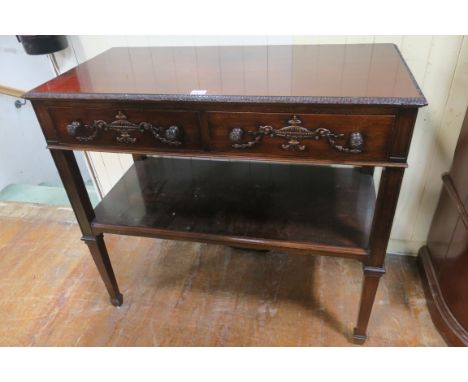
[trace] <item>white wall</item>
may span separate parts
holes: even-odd
[[[44,182],[57,185],[61,184],[58,174],[51,157],[46,147],[46,143],[34,112],[29,102],[18,110],[14,105],[16,98],[0,94],[0,190],[9,184],[38,184]],[[54,77],[55,73],[47,56],[30,56],[25,53],[22,45],[18,43],[15,36],[0,36],[0,84],[26,91]],[[90,178],[83,155],[79,154],[77,158],[86,180]]]
[[[409,168],[405,175],[388,252],[414,254],[426,239],[430,222],[436,206],[441,187],[440,174],[449,168],[462,121],[468,102],[468,39],[462,36],[71,36],[70,41],[73,49],[57,56],[62,67],[69,67],[92,57],[113,46],[170,46],[183,45],[190,46],[213,45],[298,44],[323,43],[371,43],[388,42],[397,44],[426,96],[429,102],[429,107],[421,109],[416,125],[412,146],[409,156]],[[105,194],[132,163],[130,156],[126,155],[89,153],[90,161],[100,189]]]

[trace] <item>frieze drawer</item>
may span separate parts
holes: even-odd
[[[210,131],[210,148],[216,152],[228,152],[237,155],[253,155],[258,154],[276,157],[299,157],[321,159],[351,161],[386,161],[393,127],[395,123],[395,115],[358,115],[324,114],[251,113],[239,112],[235,113],[217,112],[208,113],[208,120]]]
[[[146,110],[139,109],[119,108],[94,109],[90,108],[73,108],[59,107],[48,110],[56,130],[58,142],[71,145],[102,146],[112,146],[132,148],[156,149],[158,151],[199,150],[201,146],[198,112],[186,111]]]

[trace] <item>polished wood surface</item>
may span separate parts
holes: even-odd
[[[71,203],[82,233],[82,239],[88,246],[91,254],[109,294],[112,305],[122,305],[123,297],[119,290],[102,235],[94,235],[91,223],[95,215],[84,183],[79,170],[73,151],[51,150],[52,157],[55,163]]]
[[[468,113],[467,111],[458,142],[450,171],[442,175],[443,187],[428,237],[427,245],[420,250],[420,263],[423,274],[432,316],[436,325],[444,337],[450,344],[468,346],[468,212],[468,177],[466,171],[468,167]]]
[[[278,252],[267,254],[225,246],[112,235],[106,235],[106,241],[118,280],[126,297],[124,304],[118,309],[107,303],[107,294],[88,250],[78,239],[80,232],[71,208],[3,202],[0,206],[0,346],[351,346],[351,334],[357,312],[361,274],[360,263],[348,259],[294,255]],[[431,321],[413,257],[389,256],[386,261],[387,271],[377,292],[376,305],[370,321],[369,338],[364,346],[444,346],[444,342]]]
[[[37,88],[27,94],[27,98],[100,99],[125,99],[138,97],[142,100],[249,102],[278,102],[334,104],[374,104],[423,106],[427,103],[395,45],[391,44],[362,44],[358,45],[330,45],[198,47],[118,48],[113,48]],[[207,91],[204,95],[190,95],[195,90]]]
[[[206,112],[208,131],[204,133],[199,121],[204,116],[202,110],[198,112],[190,112],[182,110],[155,110],[153,106],[143,109],[141,105],[135,107],[115,108],[111,106],[86,108],[79,105],[66,105],[58,107],[49,107],[48,112],[54,128],[54,134],[47,137],[49,141],[81,148],[83,144],[89,147],[113,147],[116,151],[124,148],[154,150],[160,152],[175,152],[179,154],[209,152],[211,156],[222,155],[249,157],[253,155],[281,159],[288,158],[306,161],[319,161],[325,159],[341,162],[384,162],[389,160],[392,139],[395,135],[394,131],[396,115],[386,115],[314,114],[223,112]],[[264,126],[271,126],[279,135],[275,136],[267,135],[250,147],[239,147],[255,140],[256,134]],[[292,147],[283,147],[294,138],[294,133],[285,129],[300,128],[303,135],[298,141],[302,149],[296,150]],[[362,139],[362,146],[357,150],[350,149],[350,141],[352,134],[359,134]],[[171,127],[178,128],[178,136],[172,141],[165,139],[164,133]],[[243,136],[240,141],[233,141],[230,134],[236,129],[241,129]]]
[[[233,156],[244,156],[252,154],[259,154],[283,158],[288,157],[320,160],[322,158],[339,161],[349,161],[356,160],[364,162],[369,161],[382,162],[389,159],[389,147],[395,122],[395,115],[374,115],[322,114],[299,114],[295,115],[278,113],[234,113],[212,112],[207,114],[207,119],[210,130],[210,151],[228,153]],[[288,135],[286,128],[291,130],[295,128],[303,129],[300,134],[318,132],[308,139],[306,138],[298,139],[299,143],[295,149],[288,143],[292,141],[283,135]],[[246,143],[253,142],[261,126],[270,126],[282,136],[272,136],[268,134],[262,137],[260,141],[250,147],[245,147]],[[360,134],[363,140],[362,149],[348,152],[350,136],[354,133]],[[328,130],[332,134],[342,135],[342,137],[333,139],[338,147],[332,145],[325,135],[320,138],[320,132],[324,132]],[[235,129],[241,129],[243,136],[239,142],[235,142],[230,139],[230,134]]]
[[[332,168],[328,166],[316,166],[166,158],[149,158],[135,163],[96,208],[93,227],[106,232],[116,232],[122,227],[129,231],[133,228],[135,234],[141,234],[140,228],[145,228],[147,234],[186,240],[202,239],[214,242],[227,242],[231,239],[234,244],[287,250],[297,248],[336,253],[343,252],[362,257],[366,256],[375,200],[375,195],[372,177],[352,168]]]
[[[406,167],[406,159],[418,109],[359,106],[341,106],[293,105],[289,106],[239,105],[209,103],[205,104],[173,102],[169,104],[129,101],[124,103],[93,101],[65,101],[59,100],[34,101],[34,106],[50,149],[91,150],[147,154],[156,153],[167,155],[268,160],[302,163],[337,163],[355,165]],[[241,139],[234,141],[231,133],[239,129],[243,132]],[[166,135],[172,127],[178,130],[172,141]],[[353,138],[356,134],[360,140],[360,146],[352,146]]]
[[[159,150],[183,151],[202,150],[201,131],[199,124],[199,116],[197,112],[183,111],[154,110],[154,106],[149,110],[141,110],[141,107],[135,109],[125,108],[124,112],[110,108],[81,107],[73,106],[64,107],[53,107],[49,109],[50,117],[54,126],[56,126],[56,141],[67,144],[77,144],[84,143],[96,147],[109,145],[117,148],[126,146]],[[166,142],[164,132],[172,126],[176,126],[180,131],[180,136],[176,138],[180,145],[171,144],[171,140]],[[92,128],[94,121],[102,121],[108,125],[103,128]],[[74,134],[70,134],[69,125],[75,121],[79,123]],[[151,128],[144,129],[142,123],[151,124]],[[155,133],[160,135],[161,139],[156,138]]]
[[[31,100],[82,230],[83,239],[89,246],[113,304],[120,305],[122,299],[103,239],[102,233],[149,236],[304,254],[316,253],[356,258],[362,262],[364,278],[354,339],[358,344],[364,341],[380,278],[385,272],[385,255],[418,109],[427,103],[396,47],[388,44],[370,45],[266,47],[157,48],[113,49],[26,94]],[[136,167],[121,180],[97,209],[93,212],[71,149],[132,153]],[[375,205],[371,180],[374,166],[384,166]],[[356,165],[360,169],[324,169],[301,167],[301,163]],[[191,161],[161,159],[157,168],[153,159],[142,160],[146,154],[194,157]],[[268,164],[234,164],[220,159],[264,161]],[[205,95],[193,95],[188,89],[194,85],[207,87]],[[193,164],[183,170],[166,169],[166,163]],[[246,60],[229,56],[235,50],[253,54]],[[219,60],[219,52],[228,53],[229,60]],[[267,79],[266,86],[256,87],[263,76]],[[246,77],[231,77],[233,73],[251,73]],[[261,52],[266,53],[266,61],[256,60]],[[224,74],[218,84],[215,69]],[[215,159],[213,163],[200,161],[201,157]],[[143,59],[147,54],[164,60]],[[280,162],[294,163],[289,167],[276,164]],[[198,48],[208,56],[197,56]],[[175,78],[162,71],[174,71]]]
[[[428,307],[433,323],[448,345],[453,346],[468,346],[468,334],[466,330],[452,313],[450,308],[447,304],[445,296],[447,293],[442,291],[439,279],[439,272],[434,266],[431,254],[427,245],[419,249],[418,258],[418,263]],[[455,284],[458,278],[455,276]]]

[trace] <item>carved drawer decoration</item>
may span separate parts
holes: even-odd
[[[90,125],[83,124],[79,121],[74,121],[67,125],[67,130],[68,134],[80,142],[88,142],[93,140],[98,136],[101,131],[107,132],[112,131],[116,133],[116,141],[120,143],[131,144],[137,142],[137,136],[142,133],[149,132],[159,141],[165,144],[173,146],[178,146],[182,144],[180,140],[181,132],[180,127],[173,125],[165,128],[154,125],[148,122],[143,122],[135,123],[128,121],[127,116],[120,111],[115,115],[116,120],[112,122],[108,122],[101,120],[96,120]]]
[[[248,134],[254,138],[249,141],[245,141],[244,136],[244,130],[240,128],[233,128],[228,135],[234,149],[245,149],[253,147],[260,143],[264,137],[279,137],[283,138],[287,141],[281,145],[281,149],[293,151],[305,151],[307,147],[302,141],[310,139],[317,140],[326,139],[331,147],[340,152],[357,154],[362,152],[364,144],[364,137],[359,131],[351,132],[347,138],[345,134],[334,132],[329,129],[323,128],[319,128],[311,130],[301,126],[302,122],[295,114],[289,121],[289,125],[281,128],[276,129],[269,125],[261,126],[255,131],[248,131]]]

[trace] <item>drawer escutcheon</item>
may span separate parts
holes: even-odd
[[[98,135],[100,130],[108,131],[110,130],[118,133],[116,140],[118,143],[132,144],[136,142],[137,138],[131,135],[134,133],[143,133],[149,130],[156,139],[165,144],[174,146],[178,146],[182,144],[180,140],[181,131],[179,127],[174,125],[166,128],[155,126],[147,122],[133,123],[128,120],[126,115],[119,111],[115,117],[115,121],[109,123],[102,120],[96,120],[90,125],[83,124],[79,121],[74,121],[67,125],[67,131],[69,135],[74,137],[81,142],[88,142],[94,140]],[[78,135],[85,131],[91,131],[90,135]]]
[[[341,152],[350,153],[361,153],[364,145],[364,136],[359,132],[353,132],[349,134],[348,145],[337,144],[337,140],[343,139],[346,135],[339,133],[335,133],[328,129],[324,128],[318,128],[313,131],[301,126],[302,122],[295,114],[289,121],[289,125],[278,129],[268,125],[258,127],[257,131],[247,132],[255,138],[251,141],[243,143],[244,130],[240,128],[235,128],[230,131],[229,136],[233,148],[240,149],[250,148],[256,145],[262,140],[263,136],[278,137],[286,138],[288,142],[281,145],[282,149],[294,151],[304,151],[307,146],[301,142],[305,139],[311,139],[318,140],[322,138],[326,139],[333,148]]]

